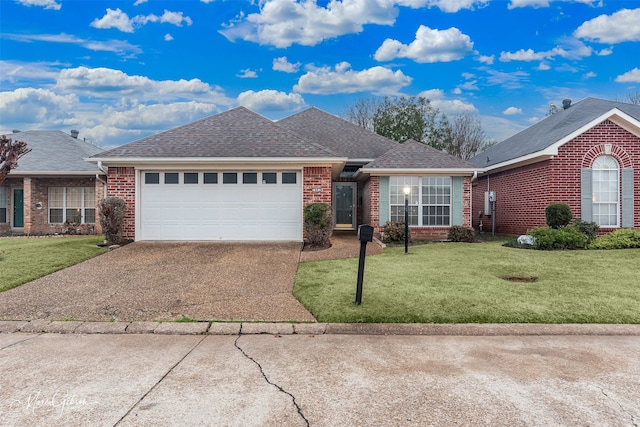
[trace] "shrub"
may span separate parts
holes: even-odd
[[[577,219],[573,225],[576,229],[585,235],[587,239],[587,244],[591,243],[595,240],[597,236],[597,232],[599,228],[598,224],[594,222],[587,222],[580,220],[582,219]]]
[[[555,203],[547,206],[545,210],[546,220],[547,225],[552,228],[556,229],[564,227],[568,225],[573,217],[571,210],[568,204],[564,203]]]
[[[528,231],[528,234],[536,238],[533,249],[544,250],[582,249],[587,248],[587,237],[573,226],[567,226],[562,228],[557,229],[546,227],[535,228]]]
[[[471,243],[475,242],[474,231],[472,228],[461,226],[452,226],[449,231],[448,236],[448,240],[455,242],[464,242]]]
[[[606,235],[598,237],[590,246],[590,248],[597,249],[619,249],[640,248],[640,229],[618,229]]]
[[[306,243],[313,247],[324,248],[330,247],[331,243],[330,241],[333,228],[331,206],[325,203],[312,203],[304,207],[304,222]]]
[[[100,211],[100,222],[108,245],[120,244],[122,240],[122,231],[124,223],[124,219],[126,210],[126,204],[123,199],[116,197],[108,197],[100,201],[99,207]]]
[[[383,243],[404,242],[405,240],[405,222],[396,222],[388,221],[385,225],[382,230],[383,234]],[[408,238],[410,239],[410,230]]]

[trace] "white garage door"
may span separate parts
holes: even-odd
[[[207,172],[142,171],[141,175],[140,218],[138,240],[175,240],[298,241],[302,241],[302,190],[301,175],[299,171],[259,171]]]

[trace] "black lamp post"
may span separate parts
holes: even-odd
[[[408,197],[410,193],[410,189],[411,190],[409,186],[404,186],[403,190],[405,197],[404,223],[405,229],[404,228],[405,246],[405,254],[408,254],[408,235],[409,237],[408,221],[409,217],[408,212]]]

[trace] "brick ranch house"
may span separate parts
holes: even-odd
[[[127,208],[124,238],[138,240],[303,240],[303,207],[316,201],[332,205],[336,230],[355,230],[359,224],[371,224],[378,232],[387,221],[399,221],[404,219],[404,187],[409,186],[410,222],[414,236],[445,238],[451,225],[471,226],[471,180],[478,167],[413,141],[399,144],[318,109],[311,108],[276,122],[266,119],[242,106],[93,156],[89,160],[108,169],[108,195],[124,198]]]
[[[477,229],[482,221],[484,230],[491,230],[492,219],[485,198],[486,192],[495,192],[495,213],[496,233],[523,234],[529,229],[546,225],[545,208],[552,203],[568,203],[574,216],[599,225],[602,232],[609,232],[621,227],[640,228],[640,106],[591,98],[587,98],[571,106],[571,100],[565,100],[563,109],[469,160],[483,170],[473,188],[473,226]]]
[[[22,132],[18,131],[6,136],[12,139],[26,142],[30,151],[18,160],[18,167],[10,172],[7,178],[0,187],[0,235],[24,234],[37,235],[64,233],[101,234],[97,211],[98,201],[104,198],[106,187],[106,175],[94,164],[88,163],[83,159],[104,151],[99,148],[80,139],[75,131],[70,135],[60,131],[42,131],[33,130]]]

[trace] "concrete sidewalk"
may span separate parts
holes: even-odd
[[[40,334],[19,332],[0,334],[0,417],[3,426],[83,426],[87,425],[126,426],[222,425],[235,426],[363,426],[367,425],[438,426],[567,426],[571,425],[634,426],[640,422],[640,336],[556,336],[458,336],[305,334],[201,335],[124,334]]]

